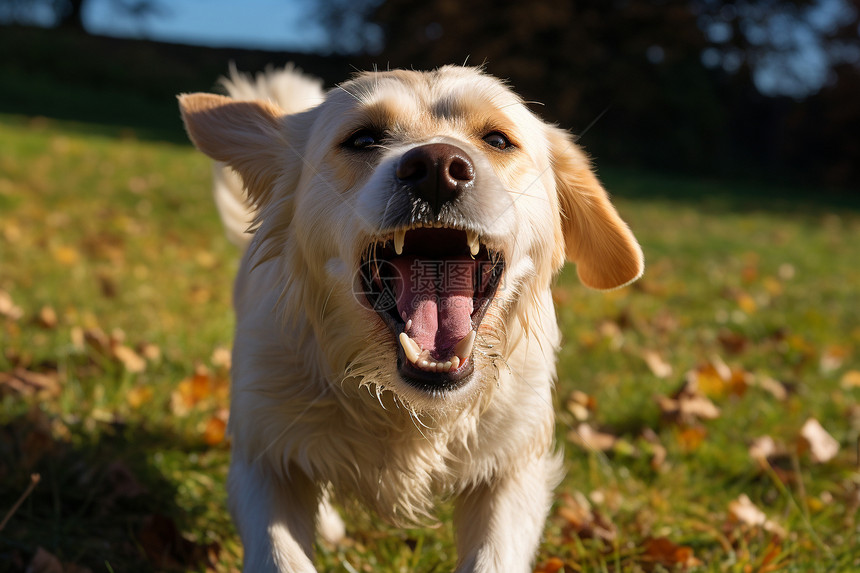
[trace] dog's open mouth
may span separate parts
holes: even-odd
[[[504,260],[500,252],[494,251],[482,243],[477,233],[458,229],[423,227],[396,230],[392,236],[370,245],[362,261],[363,290],[369,303],[387,325],[398,343],[398,369],[404,380],[417,387],[431,392],[453,388],[473,371],[473,348],[478,329],[498,289],[504,269]]]

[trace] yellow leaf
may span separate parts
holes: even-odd
[[[54,249],[53,254],[55,261],[65,266],[71,266],[77,263],[80,258],[79,252],[74,248],[70,246],[61,246]]]
[[[737,296],[736,301],[739,306],[746,314],[750,314],[754,313],[757,309],[757,305],[753,297],[746,293],[741,293]]]
[[[856,370],[849,370],[843,374],[840,383],[843,389],[847,389],[846,390],[860,387],[860,371]]]
[[[136,386],[130,390],[127,396],[127,401],[132,408],[136,409],[148,402],[152,399],[153,393],[152,388],[145,386]]]
[[[213,416],[208,421],[203,432],[203,439],[206,444],[212,446],[219,444],[224,440],[226,429],[226,422],[217,416]]]

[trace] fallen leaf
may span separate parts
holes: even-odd
[[[751,457],[758,462],[764,464],[768,463],[768,458],[777,453],[777,447],[775,442],[771,436],[762,436],[753,440],[753,441],[748,450]]]
[[[788,390],[784,384],[770,377],[764,376],[755,379],[755,383],[761,388],[768,392],[780,401],[785,401],[788,396]]]
[[[213,351],[211,358],[212,365],[217,368],[221,368],[228,371],[231,369],[232,354],[231,349],[220,346]]]
[[[564,568],[564,562],[560,558],[556,557],[551,557],[545,562],[536,569],[534,573],[557,573]]]
[[[203,439],[206,444],[210,446],[214,446],[220,443],[224,440],[227,425],[226,420],[223,415],[217,415],[210,418],[206,423],[203,433]]]
[[[0,288],[0,316],[13,321],[19,320],[24,314],[23,310],[21,308],[14,304],[10,294]]]
[[[834,458],[837,454],[839,450],[839,444],[821,425],[816,419],[810,418],[804,424],[800,432],[800,438],[802,442],[808,448],[812,461],[819,463],[824,463]]]
[[[698,371],[691,371],[688,375],[684,384],[671,396],[657,396],[657,402],[663,416],[670,421],[684,425],[695,425],[698,419],[717,419],[720,415],[720,410],[704,395],[699,391],[699,384],[701,377]],[[708,372],[717,372],[709,368]]]
[[[567,436],[568,440],[584,449],[602,451],[608,451],[612,449],[618,439],[613,435],[601,432],[593,428],[588,424],[584,422],[579,424],[576,428],[568,432]]]
[[[767,518],[766,514],[757,507],[749,498],[746,494],[741,494],[738,498],[730,502],[728,508],[728,515],[730,523],[738,524],[749,527],[762,529],[782,538],[787,536],[786,531],[779,525]]]
[[[842,388],[847,390],[856,388],[860,388],[860,371],[856,370],[850,370],[845,372],[840,380],[840,384]]]
[[[849,350],[847,347],[834,345],[826,348],[822,354],[820,360],[820,371],[825,374],[832,372],[840,368],[849,354]]]
[[[123,345],[115,345],[112,349],[113,356],[122,364],[125,370],[131,373],[142,373],[146,368],[146,361],[130,347]]]
[[[11,372],[0,372],[0,394],[10,391],[25,397],[37,396],[42,398],[58,396],[61,390],[59,373],[55,370],[49,371],[44,373],[34,372],[18,366]]]
[[[666,378],[672,375],[673,371],[672,366],[663,359],[656,351],[648,350],[643,352],[642,357],[653,374],[659,378]]]
[[[40,310],[36,318],[37,324],[43,328],[48,329],[55,329],[58,323],[58,318],[55,310],[49,306],[43,306]]]
[[[673,568],[679,566],[686,568],[700,565],[703,563],[695,557],[692,548],[688,546],[681,546],[664,537],[658,538],[650,538],[645,540],[641,559],[646,562],[669,568]]]
[[[573,494],[564,494],[557,513],[564,521],[563,532],[568,537],[574,536],[584,539],[598,539],[610,542],[617,538],[617,528],[597,510],[593,508],[591,504],[580,491]]]
[[[80,254],[76,249],[70,246],[61,246],[53,249],[53,256],[56,262],[65,266],[73,266],[80,260]]]
[[[127,394],[126,399],[128,403],[132,408],[136,409],[147,403],[152,399],[153,391],[151,387],[145,386],[134,386]]]
[[[568,399],[566,404],[568,411],[570,411],[578,421],[585,421],[590,417],[590,413],[596,409],[596,402],[595,398],[581,391],[577,390],[572,392]]]
[[[707,436],[707,430],[700,426],[692,426],[688,427],[685,427],[676,433],[676,438],[680,447],[686,452],[692,452],[698,449],[704,441]]]
[[[745,336],[736,332],[728,330],[721,330],[717,336],[717,338],[722,347],[726,352],[737,355],[743,353],[747,348],[749,344],[749,339]]]
[[[147,361],[152,362],[158,362],[161,358],[161,352],[160,348],[156,345],[151,343],[143,343],[139,345],[137,350]]]

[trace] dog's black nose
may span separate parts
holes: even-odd
[[[396,176],[401,184],[409,188],[418,197],[426,201],[437,215],[443,204],[452,200],[460,193],[473,185],[475,178],[475,168],[469,156],[461,149],[453,145],[442,143],[431,143],[414,148],[403,155],[397,167]]]

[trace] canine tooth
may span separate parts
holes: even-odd
[[[394,248],[397,255],[402,255],[403,247],[405,239],[406,230],[405,228],[401,228],[394,231]]]
[[[458,342],[454,348],[454,354],[458,357],[462,357],[463,360],[467,359],[471,354],[476,335],[476,331],[472,330],[462,339]]]
[[[467,241],[472,257],[478,254],[480,246],[478,233],[471,231],[467,231]]]
[[[413,364],[417,362],[420,354],[420,348],[416,342],[403,332],[399,335],[399,340],[407,358]]]
[[[455,370],[460,366],[460,362],[461,362],[459,357],[455,355],[450,361],[451,367],[450,365],[449,371],[451,370]]]

